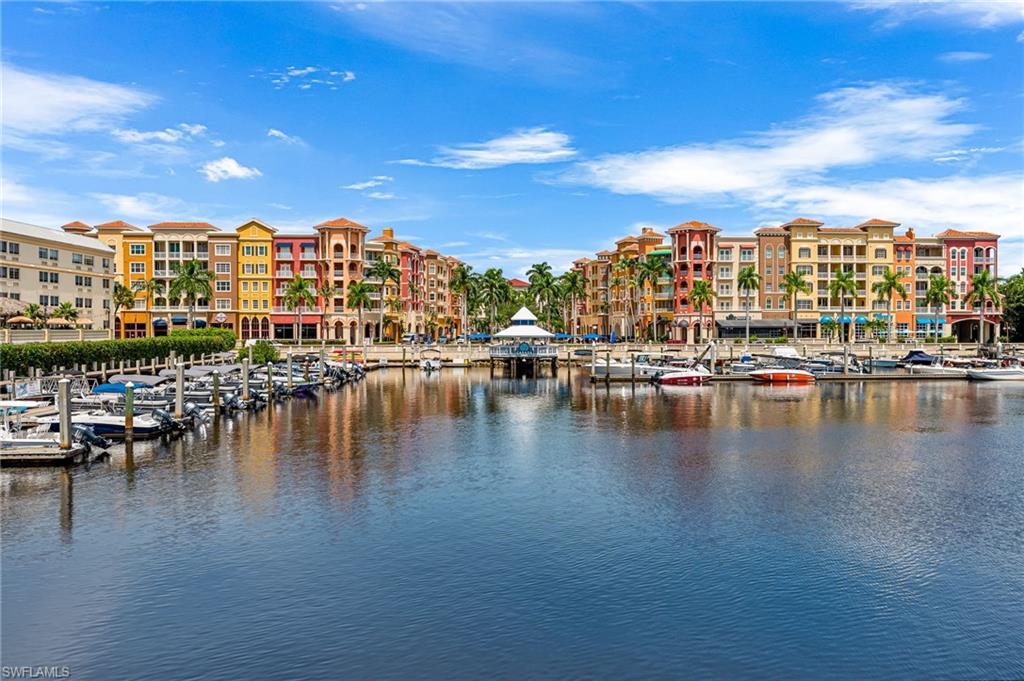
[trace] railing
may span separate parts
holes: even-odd
[[[317,260],[317,255],[314,253],[303,252],[300,256],[300,260],[307,260],[311,261],[313,260]]]
[[[289,308],[285,306],[274,306],[271,311],[275,314],[288,314],[292,315],[299,314],[321,314],[321,310],[317,308],[299,307],[301,308]]]
[[[547,345],[535,345],[525,342],[517,344],[507,344],[491,346],[489,350],[490,357],[495,358],[556,358],[558,355],[558,347]]]
[[[175,306],[152,306],[149,311],[156,312],[188,312],[188,305],[177,305]],[[193,312],[205,312],[210,310],[210,306],[198,306],[193,307]]]

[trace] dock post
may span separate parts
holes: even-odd
[[[176,366],[175,387],[175,418],[181,419],[183,417],[184,399],[184,362],[178,362]]]
[[[241,367],[242,377],[242,400],[248,402],[250,398],[249,391],[249,372],[250,360],[247,358],[243,358],[241,362],[242,368]]]
[[[289,348],[287,356],[287,387],[290,392],[293,388],[293,357],[291,348]]]
[[[320,350],[319,356],[320,368],[320,376],[319,380],[320,384],[325,384],[326,370],[326,365],[325,356],[326,352],[325,347],[325,340],[322,340]]]
[[[253,363],[253,345],[248,345],[247,349],[248,361],[250,365]]]
[[[273,382],[272,379],[273,364],[268,360],[266,367],[267,375],[266,383],[267,401],[269,406],[272,395]]]
[[[606,385],[610,383],[611,367],[610,362],[611,357],[610,356],[611,353],[610,348],[606,350],[606,372],[605,379]]]
[[[869,373],[873,373],[873,367],[874,369],[873,360],[873,346],[869,345],[868,349],[869,359],[868,357],[867,372]]]
[[[59,379],[58,386],[59,433],[59,445],[60,449],[66,450],[70,449],[72,445],[70,383],[69,379]]]
[[[125,437],[126,441],[132,441],[134,433],[134,383],[128,382],[125,387],[125,406],[124,423]]]
[[[844,344],[843,349],[843,374],[844,376],[848,375],[849,371],[848,358],[849,360],[849,348],[848,344]]]
[[[212,397],[214,413],[214,418],[219,417],[221,413],[220,384],[220,372],[215,369],[212,373]]]
[[[402,350],[402,365],[403,371],[404,371],[406,363],[406,349],[403,345]]]
[[[177,355],[175,350],[171,350],[169,353],[169,356],[167,364],[168,368],[176,366],[177,362]]]
[[[635,385],[636,380],[635,367],[635,353],[630,352],[631,376],[631,383]]]

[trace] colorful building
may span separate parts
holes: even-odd
[[[277,230],[258,219],[253,219],[236,228],[238,239],[239,326],[240,336],[243,340],[253,338],[273,338],[273,323],[272,319],[274,294],[272,288],[274,280],[272,248],[274,235]]]

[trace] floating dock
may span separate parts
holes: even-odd
[[[88,462],[89,450],[84,444],[74,443],[70,448],[64,449],[54,446],[6,447],[0,448],[0,467],[57,466]]]

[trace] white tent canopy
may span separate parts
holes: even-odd
[[[552,338],[553,334],[535,324],[537,318],[524,306],[512,316],[512,325],[501,331],[495,334],[494,338],[505,339],[513,339],[520,338],[525,339]]]

